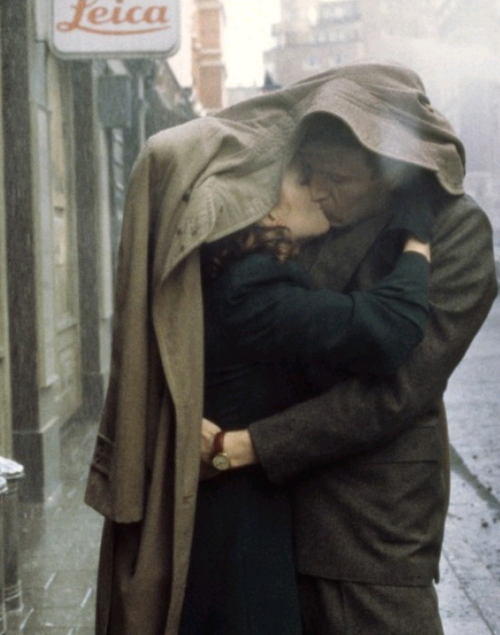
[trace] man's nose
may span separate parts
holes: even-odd
[[[318,175],[312,174],[309,180],[309,186],[310,196],[313,201],[318,202],[323,200],[328,197],[329,191],[325,179]]]

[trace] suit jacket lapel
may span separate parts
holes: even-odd
[[[315,284],[319,287],[325,287],[339,291],[344,290],[351,280],[373,244],[388,222],[391,216],[391,211],[384,211],[345,231],[332,231],[320,239],[311,242],[303,246],[301,253],[301,259],[309,271]]]

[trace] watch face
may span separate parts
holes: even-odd
[[[230,468],[230,462],[229,458],[226,454],[222,453],[217,453],[212,460],[212,464],[216,469],[221,471],[226,470]]]

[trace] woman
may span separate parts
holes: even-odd
[[[115,317],[110,378],[86,492],[86,502],[105,517],[99,570],[96,635],[177,635],[183,603],[195,515],[200,456],[199,424],[203,414],[203,312],[199,245],[221,239],[265,217],[277,202],[284,169],[296,152],[306,120],[318,111],[345,119],[358,136],[361,129],[368,131],[365,144],[373,150],[434,172],[446,194],[462,194],[463,149],[445,120],[427,106],[419,83],[412,72],[397,66],[368,64],[342,67],[290,87],[229,108],[214,117],[206,117],[159,133],[149,140],[137,160],[128,185],[116,288]],[[411,118],[395,117],[380,106],[381,95],[383,104],[392,99],[402,113],[411,108]],[[418,140],[406,130],[418,122]],[[378,129],[388,132],[382,143]],[[404,139],[408,145],[400,149],[399,139]]]
[[[281,410],[318,391],[307,377],[307,366],[322,363],[329,372],[322,371],[321,386],[325,388],[360,363],[375,373],[395,372],[422,337],[428,309],[429,246],[412,237],[406,238],[402,255],[391,274],[370,291],[346,295],[313,288],[305,270],[293,257],[300,243],[326,233],[330,224],[318,204],[312,202],[298,160],[285,171],[279,202],[263,220],[203,249],[205,323],[205,416],[227,429],[237,429]],[[270,483],[259,467],[251,467],[200,483],[193,546],[180,635],[250,635],[299,634],[301,630],[291,535],[291,515],[286,493]],[[421,225],[422,205],[413,203],[413,214]],[[219,454],[214,462],[220,471],[225,469],[224,454]],[[411,212],[405,209],[406,223],[411,226]],[[409,233],[399,226],[401,234]]]

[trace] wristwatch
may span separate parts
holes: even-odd
[[[229,469],[231,465],[230,459],[227,453],[224,452],[223,447],[223,443],[224,439],[225,431],[219,431],[215,436],[214,440],[213,449],[214,453],[212,459],[212,463],[213,467],[220,471],[224,471]]]

